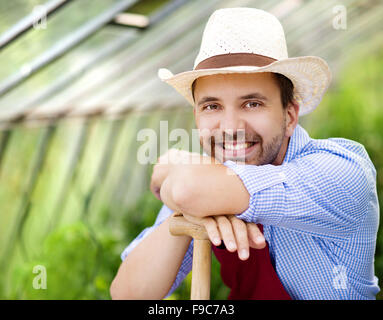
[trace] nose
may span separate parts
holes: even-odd
[[[242,133],[245,129],[245,121],[237,110],[225,110],[220,122],[220,130],[225,134],[230,137],[237,133],[238,131],[242,131]]]

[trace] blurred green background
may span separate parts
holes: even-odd
[[[129,27],[110,22],[73,48],[21,81],[0,96],[0,299],[110,299],[109,286],[121,262],[120,253],[144,228],[152,225],[162,204],[148,191],[152,165],[140,165],[135,157],[142,143],[136,139],[140,128],[154,128],[158,133],[160,120],[169,120],[169,128],[184,128],[190,132],[194,125],[192,110],[180,102],[175,91],[161,97],[160,92],[168,90],[164,85],[155,91],[157,69],[166,65],[154,59],[160,54],[164,61],[178,51],[167,51],[168,45],[148,53],[145,47],[163,32],[161,23],[149,30],[133,28],[133,42],[119,48]],[[383,45],[381,30],[373,23],[383,10],[377,1],[344,1],[349,13],[347,30],[334,30],[331,24],[335,2],[325,4],[321,1],[222,1],[207,9],[203,7],[205,1],[195,1],[180,7],[177,18],[168,15],[169,23],[187,24],[188,10],[208,10],[204,21],[214,9],[225,6],[251,6],[268,9],[288,10],[283,17],[290,55],[317,54],[328,60],[334,74],[334,81],[319,107],[312,113],[299,119],[312,138],[344,137],[360,142],[365,146],[377,170],[377,186],[381,207],[383,196],[383,110],[379,104],[383,99]],[[25,66],[50,50],[57,39],[69,37],[86,22],[96,18],[120,1],[84,1],[70,2],[48,19],[47,30],[30,30],[0,50],[0,88],[6,87],[13,75],[26,70]],[[0,34],[46,1],[10,1],[0,0]],[[186,57],[186,65],[176,64],[172,70],[187,70],[198,49],[202,28],[189,28],[183,33],[174,36],[174,43],[196,31],[195,43]],[[226,299],[229,290],[221,282],[218,262],[213,257],[211,299]],[[172,1],[140,1],[123,11],[144,14],[156,12]],[[382,287],[383,271],[383,235],[380,226],[375,257],[375,272]],[[32,284],[38,273],[32,273],[36,266],[45,266],[47,276],[46,289],[35,289]],[[189,299],[191,274],[168,299]],[[151,100],[150,107],[137,107],[137,99],[123,100],[132,91],[139,91],[142,100]],[[73,75],[67,86],[58,86],[55,91],[43,91],[65,75]],[[103,59],[90,62],[103,49],[117,44],[116,51]],[[319,19],[310,25],[311,20],[321,14],[327,23],[317,34],[308,34],[324,23]],[[146,92],[135,83],[138,78],[148,88]],[[131,82],[124,83],[127,73],[132,73]],[[153,148],[158,151],[164,141],[160,140]],[[137,64],[136,51],[138,56],[147,55]],[[302,20],[308,22],[303,31]],[[107,114],[104,109],[116,110]]]

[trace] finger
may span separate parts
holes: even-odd
[[[266,246],[266,242],[264,236],[255,223],[248,223],[246,224],[248,231],[248,235],[250,246],[251,247],[257,249],[262,249]]]
[[[160,188],[156,188],[153,193],[156,198],[161,201],[162,201],[160,191],[161,189]]]
[[[157,199],[161,200],[160,193],[160,187],[159,187],[153,182],[151,182],[150,187],[150,189],[153,194]]]
[[[216,220],[210,217],[207,217],[203,219],[203,223],[206,230],[211,241],[215,246],[219,246],[221,243],[221,237],[218,228]]]
[[[217,222],[220,233],[223,240],[227,249],[231,252],[235,252],[237,248],[235,238],[231,224],[226,216],[216,216],[215,218]]]
[[[229,217],[229,221],[231,222],[234,233],[235,236],[238,249],[238,257],[242,260],[247,260],[249,256],[249,248],[248,231],[246,225],[246,223],[234,216],[230,216],[232,217]]]
[[[150,187],[151,192],[160,200],[161,200],[160,195],[160,190],[163,182],[167,175],[166,165],[157,164],[155,165],[154,165],[152,174],[151,178]]]

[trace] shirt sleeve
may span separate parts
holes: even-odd
[[[146,237],[153,231],[165,220],[174,212],[170,208],[165,205],[164,204],[157,216],[156,220],[153,226],[146,228],[125,248],[121,254],[122,261],[124,261],[131,251]],[[192,268],[193,244],[193,240],[192,240],[182,262],[179,270],[176,276],[176,278],[171,288],[165,298],[172,294],[178,287],[191,270]]]
[[[362,220],[368,211],[368,205],[376,183],[375,170],[372,163],[360,157],[346,157],[340,154],[334,154],[327,152],[318,152],[302,156],[280,166],[268,165],[241,165],[229,160],[223,164],[233,170],[243,182],[250,195],[249,207],[243,212],[236,216],[247,222],[252,222],[281,227],[332,240],[344,240],[358,229]]]

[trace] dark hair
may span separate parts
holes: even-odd
[[[281,74],[277,73],[273,73],[274,77],[276,80],[279,86],[282,105],[284,109],[287,108],[288,104],[292,102],[294,98],[294,86],[291,80],[285,76]]]
[[[294,97],[294,86],[291,80],[285,76],[281,74],[277,73],[272,73],[280,89],[281,100],[283,108],[287,108],[288,104],[293,101]],[[194,95],[194,93],[197,77],[192,84],[192,90],[193,100],[195,100]]]

